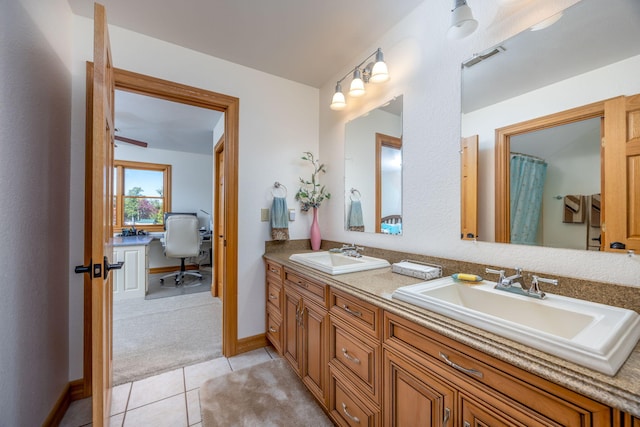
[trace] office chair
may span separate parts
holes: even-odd
[[[174,277],[175,282],[175,286],[182,285],[185,275],[192,275],[200,279],[204,276],[197,270],[186,270],[185,265],[185,259],[189,257],[195,257],[199,255],[201,239],[199,231],[199,223],[196,214],[183,214],[165,213],[165,220],[164,252],[166,257],[181,258],[181,263],[180,270],[164,276],[160,279],[160,283],[164,283],[164,279],[170,277]],[[191,285],[196,286],[203,284],[200,282]]]

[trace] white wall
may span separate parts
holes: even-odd
[[[308,215],[300,215],[298,206],[294,200],[299,175],[305,166],[300,158],[304,150],[318,153],[318,90],[304,85],[263,73],[120,28],[109,26],[114,65],[119,68],[234,96],[240,99],[239,159],[239,195],[238,218],[239,222],[238,277],[238,337],[242,338],[264,333],[265,304],[264,299],[264,266],[262,258],[265,240],[270,240],[270,231],[267,222],[260,222],[260,209],[271,205],[271,187],[276,180],[287,186],[289,207],[298,209],[297,220],[289,225],[291,239],[307,238],[311,220]],[[74,16],[73,121],[74,149],[79,155],[72,165],[72,174],[82,175],[84,150],[85,62],[92,59],[92,20]],[[81,217],[83,208],[82,200],[78,197],[71,209]],[[82,350],[80,346],[71,357],[75,365],[81,365]],[[82,181],[73,181],[71,192],[83,194]],[[73,247],[72,258],[81,258],[82,247]],[[72,332],[74,336],[81,338],[81,323]],[[71,302],[81,311],[81,298]]]
[[[4,223],[0,230],[0,281],[2,289],[0,306],[0,424],[8,426],[41,426],[68,383],[69,319],[69,224],[69,185],[71,86],[71,34],[72,16],[66,0],[39,1],[24,0],[20,1],[2,1],[0,20],[0,215]],[[75,290],[82,294],[82,286]]]
[[[450,6],[444,3],[426,1],[400,23],[353,61],[336,70],[335,77],[320,89],[320,133],[321,155],[327,163],[329,172],[323,181],[332,192],[340,191],[343,187],[344,128],[347,121],[396,95],[404,94],[403,183],[403,235],[399,237],[345,231],[343,227],[343,207],[333,203],[321,208],[320,223],[327,239],[431,255],[511,268],[518,266],[552,275],[563,275],[608,282],[639,286],[640,258],[617,254],[465,241],[459,240],[460,208],[460,162],[459,158],[460,118],[460,62],[488,48],[574,3],[570,0],[544,0],[522,4],[521,9],[507,15],[496,0],[470,4],[481,25],[476,32],[465,40],[446,40],[446,32],[450,17]],[[378,46],[383,48],[391,76],[390,82],[379,86],[367,85],[368,94],[356,101],[347,98],[348,107],[340,113],[328,108],[337,80]],[[610,84],[617,87],[621,81],[615,80]]]

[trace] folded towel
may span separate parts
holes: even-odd
[[[564,197],[563,223],[584,223],[585,219],[585,211],[584,204],[585,206],[584,196],[580,195],[568,195]]]
[[[286,198],[280,197],[274,197],[273,200],[270,214],[271,222],[271,234],[272,240],[281,241],[289,240],[288,219],[288,213],[289,215]]]
[[[348,230],[353,231],[357,231],[364,232],[364,226],[362,208],[360,200],[352,200],[350,206],[350,210],[348,220]]]

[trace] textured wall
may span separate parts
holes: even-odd
[[[41,425],[68,382],[68,294],[69,268],[68,245],[69,155],[71,88],[70,62],[71,46],[69,34],[71,15],[66,1],[36,2],[2,1],[0,17],[0,155],[0,216],[4,224],[0,228],[0,280],[2,291],[0,305],[0,426],[30,426]]]

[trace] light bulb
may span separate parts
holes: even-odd
[[[364,83],[362,79],[360,70],[356,69],[354,72],[353,79],[350,86],[349,95],[353,97],[358,97],[364,95],[365,93]]]

